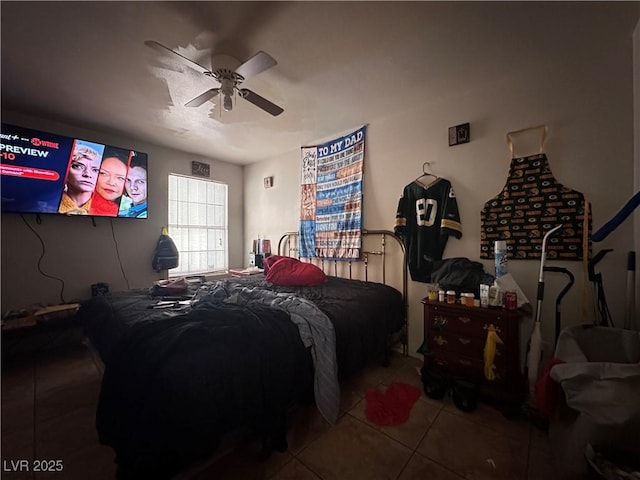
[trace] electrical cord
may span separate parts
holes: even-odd
[[[113,238],[119,265],[127,286],[127,290],[130,290],[130,286],[129,281],[126,275],[121,259],[118,247],[118,243],[115,234],[113,223],[113,219],[110,219],[110,223],[112,235]]]
[[[37,268],[39,273],[45,277],[51,279],[56,280],[61,283],[60,298],[62,305],[67,303],[64,298],[64,294],[65,284],[64,280],[58,277],[50,275],[46,273],[42,270],[41,265],[42,260],[45,256],[46,250],[45,244],[42,238],[39,234],[28,222],[22,213],[20,216],[29,229],[33,232],[40,242],[42,249],[42,251],[37,263]],[[39,225],[41,222],[40,217],[38,215],[36,221]]]
[[[602,279],[602,274],[595,271],[595,267],[604,257],[608,253],[614,251],[611,249],[605,249],[598,252],[588,263],[588,277],[591,282],[593,282],[594,308],[594,325],[615,327],[606,299]]]
[[[606,326],[615,327],[605,296],[605,294],[602,282],[602,278],[600,273],[597,274],[597,293],[598,309],[601,326]]]

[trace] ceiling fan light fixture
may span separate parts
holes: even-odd
[[[223,66],[210,70],[165,46],[153,40],[146,40],[145,45],[170,56],[184,65],[220,83],[220,85],[210,89],[187,102],[184,106],[191,107],[198,107],[220,95],[223,99],[220,111],[224,110],[228,112],[233,109],[233,96],[237,93],[243,99],[275,117],[279,115],[285,110],[254,92],[248,89],[238,87],[248,78],[252,77],[278,64],[271,56],[261,50],[248,60],[238,66],[231,68]],[[235,62],[240,62],[231,56],[217,55],[217,60],[225,56],[227,60],[231,59]]]
[[[225,94],[224,96],[223,94],[223,106],[224,110],[228,112],[232,110],[233,106],[232,99],[230,95]]]

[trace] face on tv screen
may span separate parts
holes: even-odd
[[[0,137],[0,154],[1,204],[2,212],[27,213],[46,213],[70,215],[85,215],[115,217],[147,218],[147,155],[143,153],[2,123]]]

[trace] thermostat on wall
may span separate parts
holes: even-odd
[[[463,124],[451,127],[448,129],[449,137],[449,146],[452,146],[464,143],[468,143],[470,140],[470,124],[468,123]]]

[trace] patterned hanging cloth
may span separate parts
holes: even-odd
[[[562,224],[563,228],[549,240],[547,259],[580,261],[589,256],[590,242],[585,240],[591,232],[590,208],[584,194],[563,185],[555,179],[550,169],[546,155],[543,151],[548,131],[547,126],[543,125],[507,133],[507,141],[512,157],[509,174],[505,185],[500,193],[485,203],[481,213],[481,248],[480,257],[485,259],[494,258],[494,246],[496,240],[505,240],[507,244],[508,259],[541,259],[542,245],[544,234],[557,225]],[[511,135],[534,129],[542,129],[539,154],[518,158],[514,153]]]

